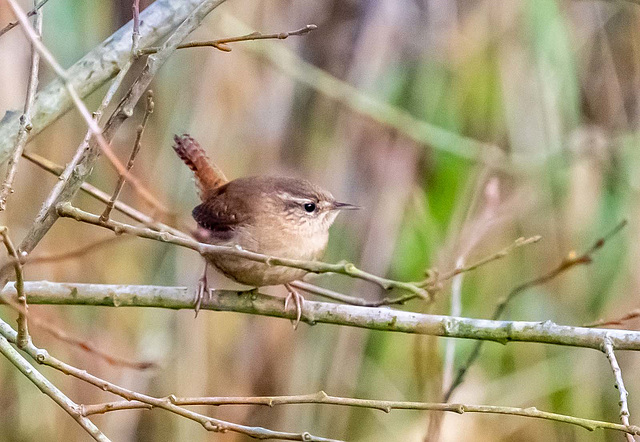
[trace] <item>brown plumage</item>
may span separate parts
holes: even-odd
[[[198,236],[201,241],[219,245],[238,245],[244,249],[271,256],[304,260],[316,260],[321,257],[328,242],[329,229],[340,209],[349,209],[357,207],[337,201],[329,192],[305,180],[285,177],[256,176],[241,178],[228,182],[224,176],[209,160],[204,151],[194,139],[186,135],[176,136],[174,148],[180,157],[194,172],[202,201],[193,211],[193,216],[200,228]],[[307,272],[303,270],[280,266],[272,266],[238,257],[219,254],[210,254],[205,259],[229,278],[243,284],[254,287],[283,284],[302,278]],[[295,300],[299,316],[301,300]]]

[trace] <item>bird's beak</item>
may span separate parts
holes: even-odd
[[[361,209],[361,207],[347,203],[339,202],[335,201],[332,205],[332,210],[357,210]]]

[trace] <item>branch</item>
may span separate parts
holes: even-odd
[[[72,401],[39,372],[23,357],[13,348],[4,336],[0,336],[0,352],[30,380],[41,391],[53,400],[67,413],[75,420],[91,435],[94,440],[101,442],[109,442],[109,439],[86,417],[82,415],[80,407]],[[29,343],[30,347],[33,344]]]
[[[323,323],[386,331],[497,342],[503,344],[511,342],[533,342],[595,349],[600,351],[604,337],[609,336],[615,349],[640,351],[640,331],[620,330],[608,330],[558,325],[550,321],[541,322],[501,321],[424,314],[391,309],[354,306],[304,300],[301,321],[311,325]],[[42,282],[25,282],[25,292],[28,296],[31,304],[108,306],[113,307],[157,307],[171,309],[192,309],[195,301],[193,290],[183,287],[85,284]],[[226,311],[289,319],[295,319],[296,311],[284,310],[284,298],[265,295],[255,290],[244,292],[228,290],[212,290],[210,299],[202,302],[201,310]],[[1,292],[0,296],[16,297],[14,285],[10,281]]]
[[[75,106],[82,116],[89,127],[90,135],[96,142],[102,152],[119,173],[126,176],[133,185],[134,190],[148,203],[159,210],[166,211],[166,208],[155,198],[151,192],[144,187],[136,177],[129,173],[113,151],[108,140],[103,134],[97,120],[91,113],[86,106],[70,80],[68,74],[42,42],[37,33],[28,22],[28,18],[18,5],[16,0],[7,0],[14,13],[18,18],[22,25],[25,33],[31,42],[33,48],[39,52],[49,65],[64,82],[67,90]]]
[[[605,354],[611,366],[614,376],[616,389],[618,390],[620,398],[619,402],[620,410],[620,418],[624,426],[630,427],[630,422],[629,418],[630,416],[627,399],[628,397],[628,392],[625,388],[620,367],[615,356],[613,345],[610,338],[605,335],[602,346],[602,350]],[[627,434],[627,438],[629,442],[634,442],[634,438],[631,434]]]
[[[115,76],[130,59],[131,53],[131,43],[133,23],[129,22],[105,40],[72,66],[66,70],[69,79],[81,97],[85,97]],[[140,47],[148,46],[164,37],[177,26],[200,4],[203,0],[156,0],[140,14]],[[29,134],[30,139],[56,120],[72,107],[72,103],[61,79],[55,79],[40,91],[33,107],[32,129]],[[19,124],[19,114],[7,114],[0,124],[0,163],[6,161],[15,145]]]
[[[147,93],[145,112],[141,123],[137,129],[135,142],[128,162],[126,166],[126,171],[129,172],[140,149],[141,145],[141,139],[148,120],[154,108],[153,94],[150,89]],[[119,178],[113,193],[100,218],[103,221],[108,220],[110,214],[114,207],[116,201],[125,183],[125,175],[121,174]]]
[[[607,429],[619,431],[631,434],[640,434],[640,427],[623,425],[541,411],[533,407],[524,408],[482,405],[436,403],[376,400],[341,397],[327,395],[324,391],[313,394],[288,396],[254,397],[183,397],[170,396],[166,398],[176,405],[211,405],[215,406],[228,405],[261,405],[271,407],[281,405],[304,404],[320,404],[346,406],[378,410],[388,413],[394,410],[423,410],[460,413],[483,413],[520,416],[537,418],[576,425],[591,431],[598,429]],[[148,404],[137,401],[118,401],[106,403],[82,406],[83,415],[87,416],[121,410],[138,409],[152,409]]]
[[[109,229],[118,234],[124,233],[172,244],[192,249],[204,256],[211,254],[221,254],[242,257],[253,261],[260,262],[270,265],[277,265],[301,269],[313,273],[337,273],[364,280],[378,285],[386,290],[397,288],[402,289],[426,299],[430,297],[429,292],[411,283],[392,280],[374,275],[359,269],[349,262],[343,262],[332,264],[316,261],[307,261],[275,257],[244,250],[237,246],[223,246],[200,243],[194,240],[175,236],[167,232],[157,232],[147,228],[139,227],[118,222],[112,220],[102,221],[99,216],[85,212],[72,206],[68,203],[64,203],[58,206],[58,212],[60,216],[72,218],[79,221]]]

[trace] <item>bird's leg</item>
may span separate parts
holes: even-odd
[[[203,273],[198,282],[195,301],[195,308],[194,306],[195,314],[196,319],[202,302],[202,300],[206,298],[209,299],[211,293],[207,283],[207,279],[208,261],[205,260],[205,265]]]
[[[287,311],[290,299],[295,306],[296,312],[296,319],[293,325],[294,330],[297,329],[299,323],[301,319],[302,311],[302,306],[304,302],[304,297],[289,284],[284,284],[289,293],[285,299],[285,305],[284,307]]]

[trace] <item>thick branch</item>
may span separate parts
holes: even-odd
[[[302,309],[302,321],[309,324],[324,323],[387,331],[492,341],[504,344],[513,341],[542,343],[589,348],[601,350],[603,339],[608,335],[614,348],[620,350],[640,350],[640,332],[625,330],[608,330],[558,325],[550,321],[540,322],[500,321],[432,315],[402,311],[388,308],[372,308],[311,301],[305,300]],[[192,309],[194,305],[194,292],[184,287],[173,287],[56,283],[44,282],[25,282],[24,288],[31,304],[117,306],[158,307],[172,309]],[[202,302],[201,310],[227,311],[290,319],[295,319],[295,311],[284,309],[284,298],[270,296],[254,291],[244,292],[220,290],[212,292],[211,299]],[[16,297],[16,292],[12,282],[1,291],[0,295]]]

